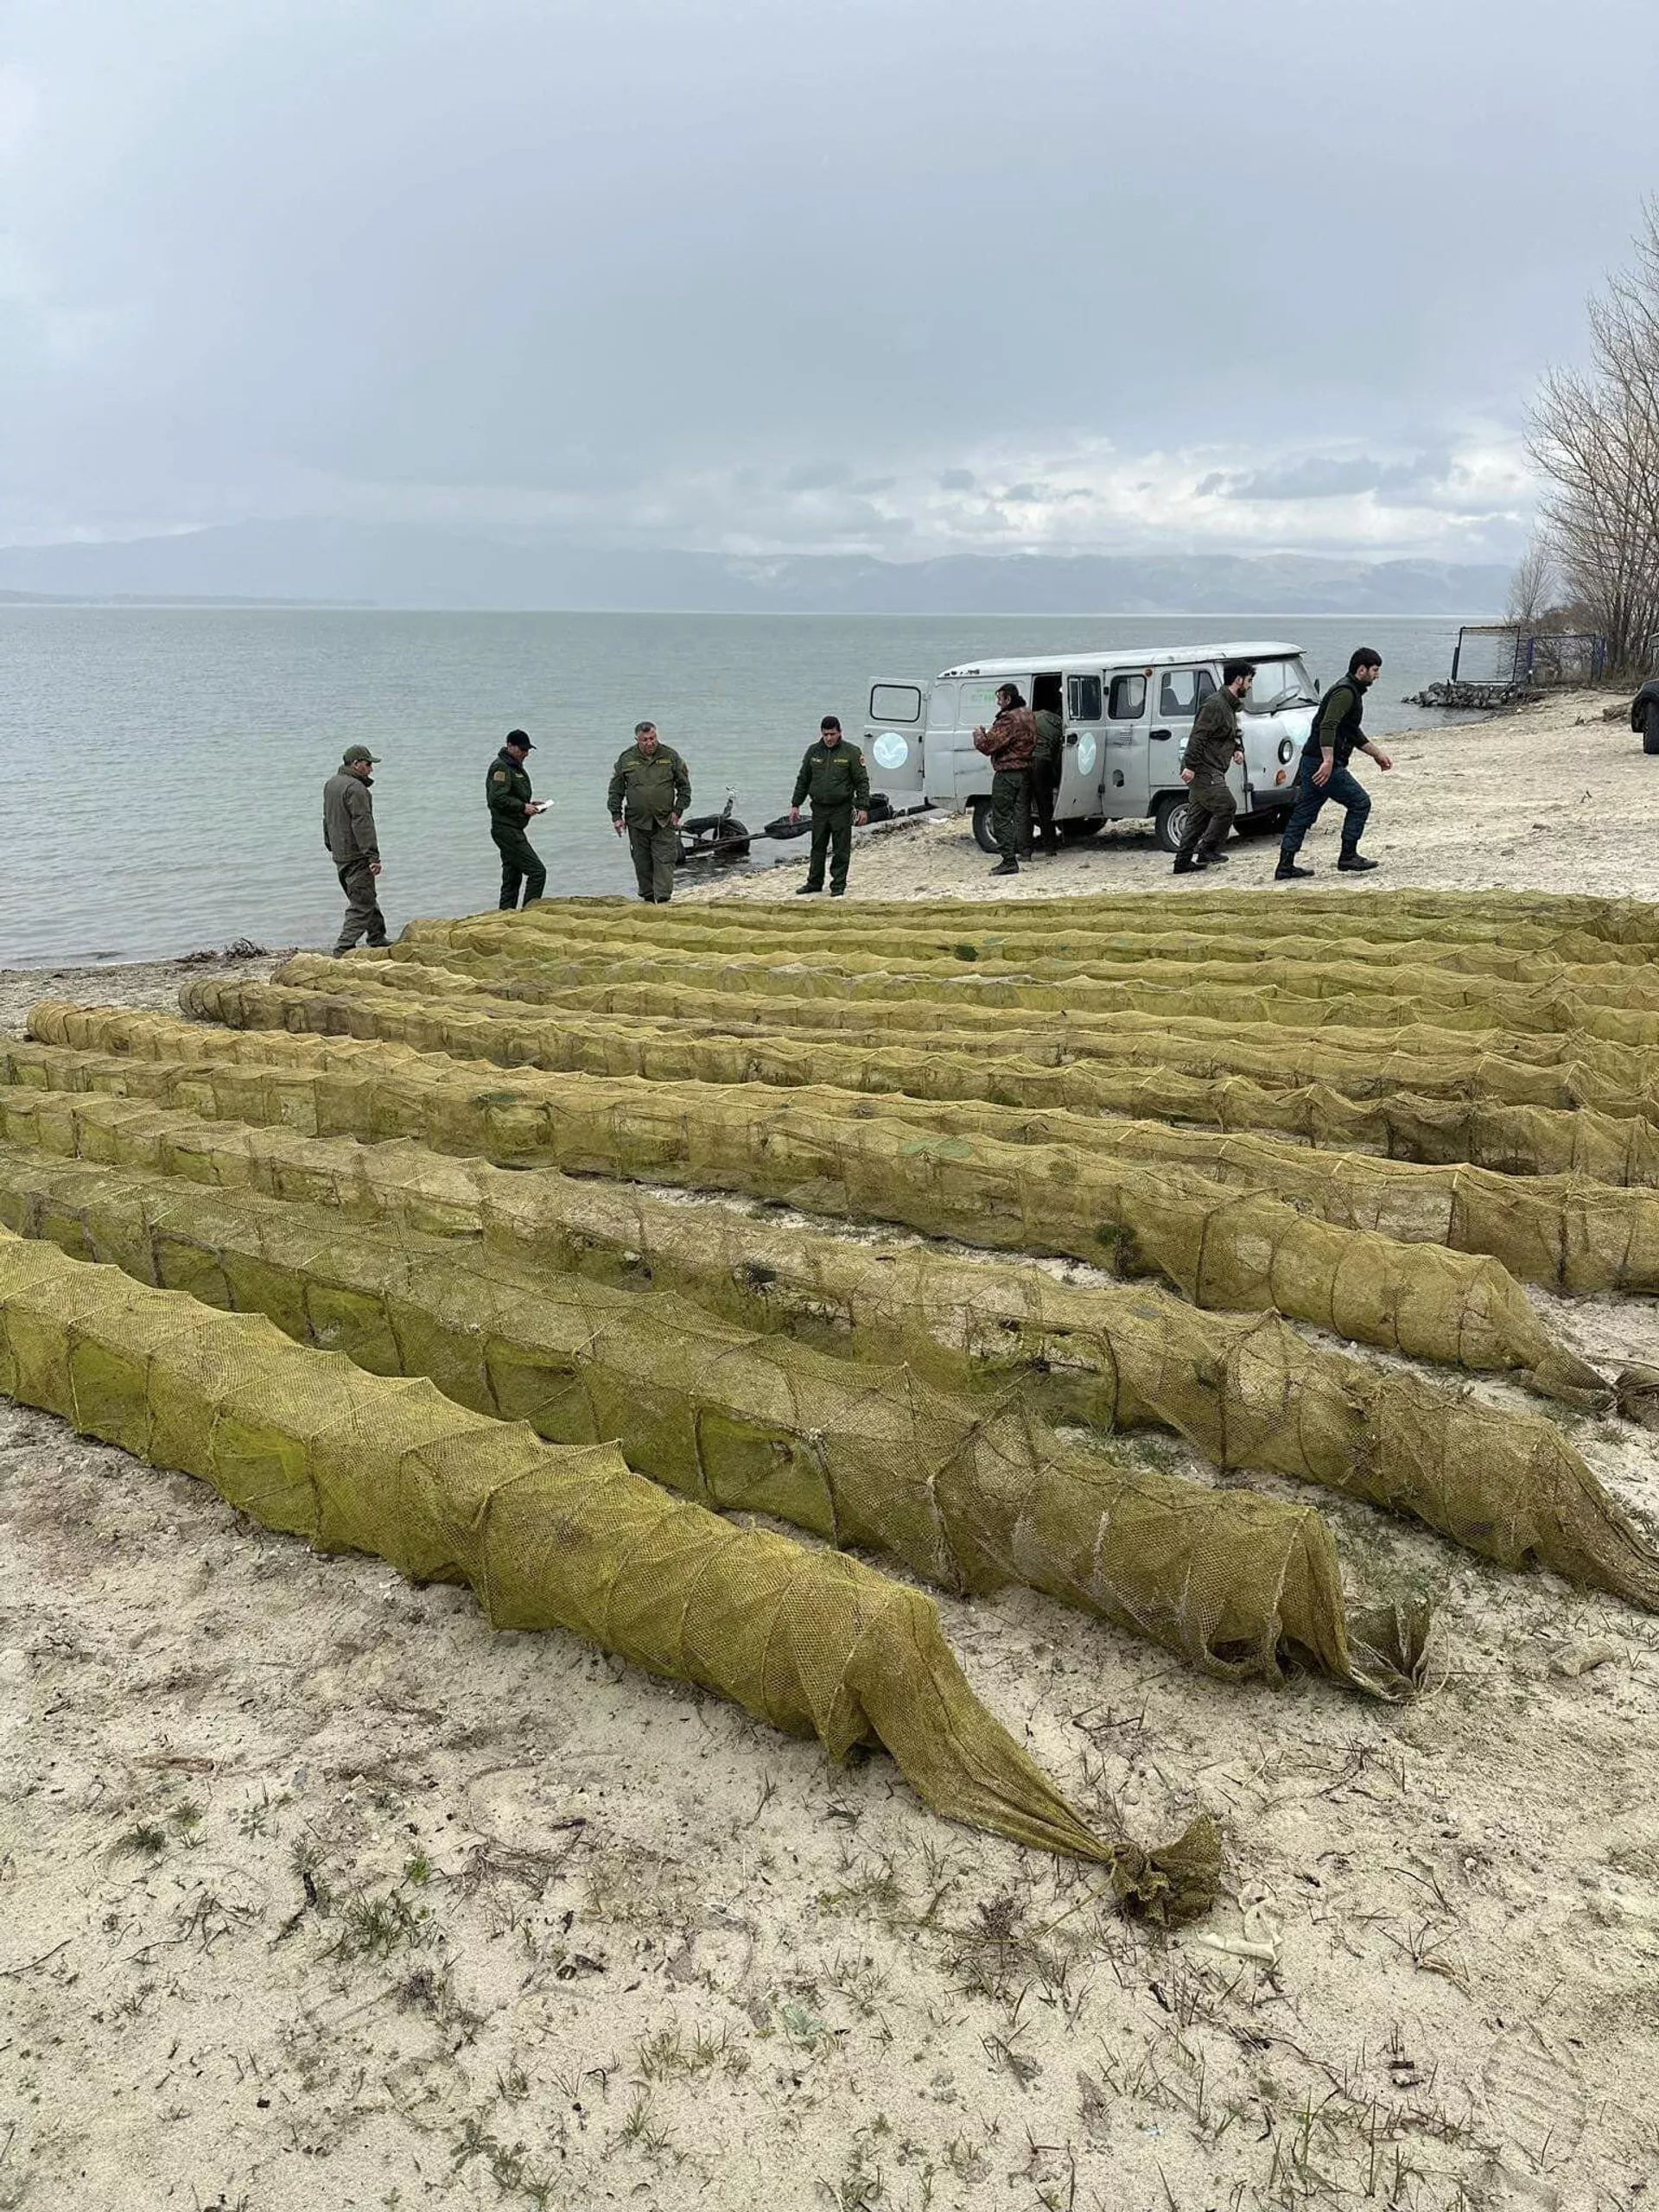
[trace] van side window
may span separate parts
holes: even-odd
[[[1127,721],[1138,719],[1145,710],[1147,684],[1145,676],[1138,674],[1119,674],[1113,678],[1110,690],[1109,713],[1111,719]]]
[[[1193,718],[1200,703],[1217,689],[1213,677],[1206,669],[1185,668],[1165,671],[1160,680],[1159,715],[1173,720]]]
[[[1102,712],[1102,679],[1095,675],[1072,676],[1068,677],[1068,718],[1073,721],[1090,721],[1100,720]]]

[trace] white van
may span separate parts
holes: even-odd
[[[1220,685],[1224,660],[1249,659],[1257,670],[1240,713],[1244,764],[1230,771],[1241,834],[1278,834],[1295,798],[1296,760],[1309,734],[1319,693],[1296,644],[1243,640],[1176,648],[998,658],[947,670],[930,683],[889,679],[872,685],[865,747],[873,791],[885,791],[894,811],[971,807],[975,836],[985,852],[995,851],[989,824],[990,760],[973,747],[973,730],[993,722],[999,685],[1013,683],[1033,709],[1052,708],[1064,718],[1065,738],[1054,818],[1068,839],[1091,836],[1108,821],[1148,818],[1164,850],[1178,849],[1185,824],[1187,791],[1180,779],[1181,758],[1198,705]]]

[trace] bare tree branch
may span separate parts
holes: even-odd
[[[1583,372],[1553,372],[1546,377],[1529,413],[1528,443],[1534,461],[1548,485],[1541,515],[1541,542],[1567,594],[1608,642],[1610,664],[1621,671],[1645,671],[1659,645],[1659,204],[1658,200],[1644,204],[1630,267],[1616,274],[1589,305],[1589,363]],[[1533,549],[1516,573],[1518,592]]]

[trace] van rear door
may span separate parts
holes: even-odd
[[[925,723],[928,686],[908,680],[879,680],[871,686],[864,750],[872,791],[884,791],[897,812],[918,808],[922,803],[925,772]]]

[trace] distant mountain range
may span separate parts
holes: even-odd
[[[1475,619],[1501,611],[1510,575],[1507,568],[1419,560],[1367,561],[1290,555],[1233,556],[957,555],[911,563],[840,555],[732,556],[687,551],[582,548],[539,535],[482,535],[434,527],[288,520],[245,523],[137,541],[0,548],[0,600],[365,605],[418,609],[933,614],[1401,614]]]

